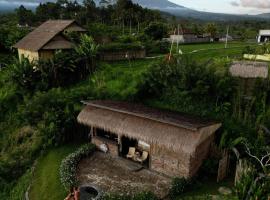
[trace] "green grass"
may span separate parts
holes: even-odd
[[[62,160],[69,154],[75,151],[79,146],[75,144],[66,145],[61,147],[51,149],[44,155],[39,159],[35,170],[32,185],[30,192],[30,200],[57,200],[64,199],[67,194],[60,182],[59,173],[59,167]]]
[[[242,53],[243,49],[247,46],[256,46],[258,45],[254,43],[238,42],[229,42],[227,48],[225,49],[224,43],[218,42],[220,43],[216,43],[196,44],[189,44],[181,45],[179,46],[183,54],[187,54],[188,55],[196,60],[208,60],[214,58],[224,58],[228,57],[233,59],[237,59],[242,58]],[[175,50],[176,46],[174,46]],[[176,52],[176,50],[173,51]]]
[[[207,197],[208,197],[211,195],[215,195],[219,196],[220,199],[225,199],[218,191],[219,188],[222,187],[232,188],[233,186],[233,181],[229,179],[218,183],[214,180],[210,180],[204,181],[198,184],[195,184],[192,189],[193,190],[182,195],[175,199],[176,200],[184,200],[208,199]],[[226,198],[229,199],[233,200],[235,198],[232,196]]]
[[[82,88],[87,86],[92,85],[93,90],[102,98],[105,96],[107,98],[122,100],[127,100],[131,95],[136,93],[136,87],[139,81],[142,74],[148,67],[152,63],[156,62],[160,59],[141,59],[143,60],[129,61],[125,61],[110,63],[101,63],[99,68],[93,77],[90,77],[89,79],[82,82],[76,86]]]

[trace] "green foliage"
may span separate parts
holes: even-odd
[[[228,75],[228,71],[227,64],[223,64],[211,62],[201,64],[190,60],[186,58],[178,58],[171,62],[163,61],[159,63],[152,65],[148,70],[143,76],[142,81],[143,81],[140,89],[143,95],[149,94],[152,95],[159,96],[163,94],[167,91],[178,91],[184,93],[190,94],[190,96],[200,96],[200,98],[205,97],[203,98],[214,97],[218,101],[224,100],[228,99],[233,91],[232,78]]]
[[[147,54],[164,54],[169,53],[170,49],[170,43],[164,40],[158,41],[147,40],[149,41],[145,42],[145,46]]]
[[[157,22],[152,22],[145,28],[144,33],[150,37],[151,38],[155,40],[160,40],[165,37],[167,36],[168,30],[168,26],[167,28],[166,24]]]
[[[75,50],[79,56],[84,57],[91,58],[89,59],[95,58],[98,51],[98,48],[99,46],[95,44],[94,39],[92,37],[85,34],[83,35],[82,35],[80,39],[80,43],[75,49]]]
[[[66,191],[67,191],[71,188],[77,186],[76,172],[78,163],[84,158],[90,155],[95,150],[95,146],[92,144],[88,144],[83,146],[82,147],[73,153],[68,156],[62,161],[59,172],[62,185],[65,187]]]
[[[67,194],[65,190],[60,181],[60,176],[59,171],[60,165],[62,160],[71,153],[75,151],[80,147],[80,144],[74,143],[76,144],[66,144],[62,146],[54,148],[49,148],[37,159],[37,163],[35,169],[32,179],[32,183],[31,188],[29,192],[29,198],[31,199],[46,200],[50,199],[51,200],[57,200],[64,199]]]
[[[174,178],[172,182],[172,183],[169,194],[171,199],[173,199],[187,191],[191,184],[192,183],[188,180],[184,178]]]
[[[30,167],[37,154],[42,146],[42,138],[40,132],[32,127],[26,126],[16,130],[11,134],[9,136],[4,146],[2,147],[4,151],[0,152],[0,157],[1,161],[0,166],[0,174],[1,178],[4,183],[12,183],[18,177],[25,173],[26,169]]]
[[[21,200],[25,198],[25,193],[27,190],[31,182],[32,178],[32,173],[29,169],[17,182],[15,186],[13,187],[11,191],[8,199],[11,200]]]
[[[143,47],[140,43],[136,42],[138,43],[111,43],[104,45],[100,46],[100,51],[103,52],[116,52],[120,51],[135,50],[139,50],[143,49]]]
[[[158,200],[158,199],[153,193],[149,192],[143,192],[136,194],[132,196],[125,195],[113,194],[105,194],[102,198],[102,200]]]
[[[73,52],[64,52],[60,51],[56,53],[53,59],[47,60],[42,60],[30,62],[28,59],[23,57],[20,61],[16,59],[8,68],[10,75],[11,81],[15,84],[20,88],[29,92],[40,91],[48,90],[54,87],[68,86],[86,77],[94,67],[95,55],[93,51],[92,54],[88,54],[94,49],[88,51],[81,46],[76,49],[78,51],[79,55]],[[79,57],[81,56],[85,56],[87,53],[87,57]],[[88,62],[90,58],[91,63]],[[81,50],[79,53],[79,49]]]
[[[264,175],[256,172],[256,170],[249,170],[246,174],[242,174],[240,179],[236,184],[235,188],[235,192],[239,200],[244,200],[246,199],[255,200],[257,199],[266,200],[269,198],[270,192],[269,193],[270,185],[270,179],[268,175]]]

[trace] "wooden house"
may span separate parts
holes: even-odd
[[[214,139],[214,133],[222,124],[198,119],[176,112],[155,109],[136,104],[126,102],[108,101],[90,101],[84,102],[86,106],[80,113],[77,118],[79,123],[86,125],[91,129],[91,139],[92,143],[96,144],[98,148],[103,149],[104,145],[108,147],[108,153],[113,156],[119,156],[126,158],[130,148],[135,147],[137,153],[147,152],[149,156],[147,160],[143,164],[151,170],[173,177],[190,177],[194,176],[200,167],[203,161],[208,155],[210,146]]]
[[[53,57],[56,50],[67,50],[73,48],[74,44],[65,37],[64,33],[71,32],[85,32],[85,30],[81,27],[73,20],[49,20],[38,27],[28,34],[24,38],[13,46],[18,49],[19,59],[21,60],[22,56],[27,57],[30,61],[42,59],[50,59]]]

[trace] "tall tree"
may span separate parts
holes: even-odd
[[[27,9],[22,5],[17,9],[16,8],[16,12],[18,19],[18,23],[21,25],[32,25],[32,24],[34,20],[34,15],[32,11]]]

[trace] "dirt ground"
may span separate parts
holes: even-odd
[[[103,192],[107,193],[126,194],[131,195],[139,192],[146,191],[150,191],[154,193],[159,197],[163,197],[167,195],[171,184],[171,179],[163,176],[154,172],[145,169],[135,172],[134,169],[138,165],[131,161],[121,158],[115,158],[100,152],[96,152],[90,157],[86,159],[82,160],[78,167],[77,176],[79,180],[80,184],[89,184],[98,186]]]

